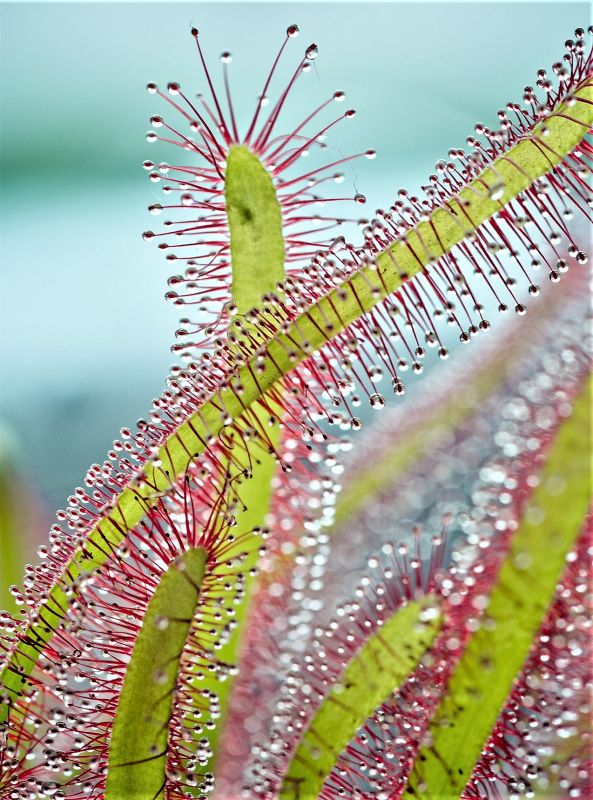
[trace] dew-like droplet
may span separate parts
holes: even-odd
[[[366,203],[366,196],[360,193],[358,193],[354,196],[354,200],[356,203],[361,205]]]
[[[318,47],[314,42],[305,50],[305,58],[310,61],[315,60],[318,54]]]
[[[150,118],[150,123],[151,123],[153,127],[157,128],[162,126],[163,125],[163,121],[162,117],[158,115],[155,115]]]
[[[375,393],[377,394],[373,394],[369,397],[369,401],[372,408],[377,409],[382,409],[385,405],[385,401],[384,397],[380,394]]]
[[[498,182],[489,187],[488,193],[490,200],[495,201],[499,200],[504,196],[505,187],[503,183]]]
[[[171,95],[175,96],[179,94],[180,90],[180,84],[176,82],[169,82],[167,86],[168,91]]]
[[[158,90],[158,88],[157,84],[153,82],[149,82],[146,87],[147,92],[151,94],[155,94]]]
[[[220,59],[223,64],[227,64],[232,62],[232,55],[230,52],[226,51],[221,54]]]
[[[299,33],[299,29],[298,25],[294,24],[292,24],[287,28],[286,33],[289,38],[295,38],[297,37]]]

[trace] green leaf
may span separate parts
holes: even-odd
[[[450,200],[447,211],[442,206],[408,232],[404,241],[398,241],[377,257],[376,263],[363,268],[341,286],[332,291],[268,342],[265,357],[255,354],[246,365],[238,370],[237,382],[242,387],[240,396],[229,387],[222,388],[170,436],[160,449],[156,459],[144,468],[144,484],[123,490],[68,565],[41,608],[44,618],[55,625],[70,602],[68,595],[80,573],[97,569],[143,515],[143,505],[136,500],[139,493],[149,502],[155,491],[167,492],[172,479],[183,473],[192,457],[203,452],[209,438],[223,429],[226,419],[236,420],[312,352],[316,351],[420,271],[426,265],[464,239],[469,232],[503,208],[505,204],[557,164],[576,147],[593,123],[593,87],[586,85],[574,93],[579,102],[561,105],[556,114],[545,122],[545,134],[540,126],[534,130],[531,137],[521,140],[461,192],[458,200]],[[9,694],[21,692],[43,646],[53,636],[54,628],[44,622],[32,622],[19,648],[19,655],[13,655],[4,666],[1,679]],[[9,707],[6,703],[0,707],[0,723],[7,718]],[[546,148],[536,142],[537,136],[545,140]],[[498,193],[490,195],[489,188],[495,187]]]
[[[162,577],[149,604],[128,665],[118,704],[109,747],[107,782],[105,792],[105,800],[149,800],[165,797],[166,769],[168,753],[168,728],[183,650],[199,603],[200,589],[204,577],[207,554],[203,548],[193,548],[171,563]]]
[[[257,157],[244,146],[237,145],[230,148],[225,173],[225,198],[231,245],[232,275],[232,297],[240,315],[260,306],[263,295],[270,292],[277,292],[277,284],[284,280],[284,245],[281,210],[271,177]]]
[[[434,613],[437,607],[435,597],[430,595],[421,600],[409,603],[395,611],[365,643],[353,659],[347,665],[338,682],[326,696],[305,732],[293,757],[280,793],[282,798],[316,798],[344,748],[368,718],[407,678],[417,665],[436,637],[441,627],[440,613]]]
[[[539,476],[539,481],[519,528],[514,536],[511,550],[501,568],[486,611],[487,625],[482,626],[472,637],[455,669],[446,693],[431,723],[431,746],[421,749],[409,779],[408,796],[430,800],[459,796],[467,782],[527,655],[552,599],[567,556],[579,532],[590,501],[591,489],[590,477],[591,383],[589,378],[575,403],[572,415],[562,423]],[[547,488],[560,477],[566,485],[562,494],[550,493]]]

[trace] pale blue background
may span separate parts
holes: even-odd
[[[365,214],[390,203],[398,187],[416,188],[450,147],[463,145],[476,120],[494,124],[496,111],[510,100],[520,100],[524,84],[534,83],[536,69],[558,60],[575,26],[589,24],[588,3],[469,4],[312,4],[270,3],[5,4],[1,6],[1,88],[2,242],[1,413],[5,430],[33,492],[50,508],[61,504],[92,462],[102,460],[118,429],[144,415],[171,361],[169,350],[178,313],[163,300],[167,267],[159,253],[139,237],[154,222],[145,209],[157,196],[139,164],[156,153],[144,140],[148,116],[164,107],[143,90],[147,80],[177,80],[193,92],[204,88],[188,26],[197,24],[215,70],[221,50],[233,51],[232,79],[243,110],[249,111],[287,24],[297,21],[303,33],[290,47],[287,68],[295,63],[309,40],[319,43],[320,55],[290,107],[286,125],[338,87],[360,114],[332,135],[333,153],[376,147],[380,157],[347,171],[346,192],[363,191],[369,200]]]

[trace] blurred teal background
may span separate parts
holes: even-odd
[[[141,240],[141,232],[152,224],[145,207],[160,196],[140,166],[143,159],[167,159],[171,152],[158,152],[144,140],[150,114],[166,112],[161,101],[145,92],[146,81],[177,80],[192,93],[206,89],[188,27],[198,25],[209,61],[217,73],[219,52],[229,48],[235,57],[230,71],[240,119],[249,115],[287,24],[298,22],[302,36],[290,43],[282,74],[287,76],[308,43],[315,40],[321,51],[313,69],[302,81],[284,118],[287,127],[336,89],[344,89],[358,116],[331,133],[331,158],[374,146],[379,158],[358,163],[346,171],[346,195],[362,190],[369,200],[364,214],[389,204],[399,186],[416,189],[450,147],[461,146],[477,121],[494,124],[496,111],[510,100],[520,100],[524,84],[535,82],[536,69],[558,60],[575,27],[589,24],[590,6],[586,3],[416,3],[265,3],[87,3],[3,3],[1,8],[1,217],[2,315],[0,344],[1,448],[21,497],[22,529],[30,542],[44,535],[55,507],[60,506],[93,461],[101,461],[120,427],[146,415],[151,399],[159,393],[168,366],[178,312],[163,300],[168,267],[156,249]]]

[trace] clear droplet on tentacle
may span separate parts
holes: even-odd
[[[504,196],[505,187],[502,182],[498,182],[489,187],[488,193],[490,200],[495,201],[499,200]]]
[[[305,53],[305,58],[310,61],[316,60],[318,53],[318,46],[313,42],[307,49]]]
[[[385,405],[385,399],[381,394],[375,393],[370,396],[369,400],[371,407],[377,410],[382,409]]]

